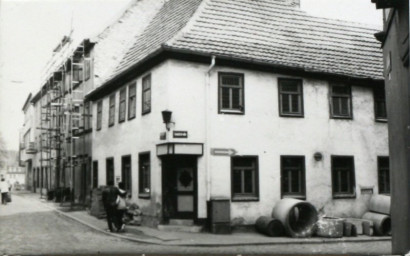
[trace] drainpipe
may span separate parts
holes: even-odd
[[[216,57],[212,56],[211,64],[208,68],[206,73],[205,96],[205,139],[204,147],[205,153],[206,160],[205,158],[206,183],[206,200],[208,201],[210,200],[211,192],[211,182],[210,161],[210,148],[211,140],[209,135],[209,131],[211,127],[211,123],[209,107],[209,103],[210,81],[210,74],[212,70],[215,65],[215,61]]]

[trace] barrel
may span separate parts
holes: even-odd
[[[277,203],[273,209],[272,213],[272,217],[281,221],[287,234],[292,237],[308,237],[312,236],[318,217],[317,211],[313,205],[305,201],[300,200],[291,198],[284,198]]]
[[[390,205],[391,203],[390,196],[382,195],[373,195],[370,200],[369,209],[369,211],[374,212],[390,215]]]
[[[373,222],[374,233],[377,235],[382,236],[391,235],[391,219],[389,215],[371,212],[367,212],[361,217],[364,219],[369,220]]]
[[[266,216],[260,216],[256,221],[255,226],[257,231],[271,237],[276,237],[284,235],[284,228],[282,224],[279,220]]]

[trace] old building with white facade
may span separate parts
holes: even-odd
[[[324,215],[358,217],[365,213],[371,194],[390,194],[386,115],[381,48],[373,36],[376,30],[366,25],[314,17],[300,10],[298,1],[240,0],[169,0],[158,6],[146,25],[127,44],[125,53],[85,97],[92,106],[92,186],[97,187],[109,183],[123,181],[142,210],[144,224],[155,226],[173,219],[189,219],[201,224],[208,219],[208,202],[221,198],[229,200],[230,222],[235,225],[253,224],[257,217],[270,214],[275,203],[285,196],[308,200]],[[94,47],[94,54],[103,54]]]

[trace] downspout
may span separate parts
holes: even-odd
[[[210,84],[210,76],[211,72],[215,65],[215,61],[216,57],[212,56],[211,64],[210,65],[207,70],[206,74],[205,89],[205,108],[204,106],[205,114],[205,143],[204,148],[206,160],[205,160],[206,182],[206,200],[209,201],[211,196],[211,181],[210,160],[210,150],[211,138],[209,135],[209,131],[211,127],[211,123],[209,107],[210,106],[209,102]]]

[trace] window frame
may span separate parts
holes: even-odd
[[[102,126],[102,113],[103,101],[101,100],[100,99],[97,103],[97,116],[96,120],[97,124],[96,125],[96,129],[97,131],[101,130]]]
[[[289,78],[278,78],[278,92],[279,112],[279,116],[282,117],[292,117],[303,118],[304,116],[304,111],[303,90],[303,79]],[[283,110],[283,101],[282,96],[286,94],[289,95],[298,95],[299,103],[299,111],[297,112],[291,112],[285,113]],[[297,82],[297,84],[298,92],[286,92],[282,91],[282,87],[281,82],[283,82],[284,81],[293,81]]]
[[[342,83],[330,83],[329,86],[330,92],[329,90],[330,117],[332,119],[343,119],[352,120],[353,118],[353,109],[352,100],[353,102],[352,93],[352,86],[348,84]],[[334,110],[333,101],[334,97],[343,98],[347,98],[348,102],[347,107],[348,105],[348,115],[344,116],[345,115],[340,115],[334,114]],[[349,89],[349,92],[345,94],[341,93],[334,93],[333,91],[333,87],[345,87]]]
[[[119,101],[118,118],[118,122],[121,123],[125,121],[126,117],[126,100],[127,96],[126,94],[127,90],[126,86],[119,91]]]
[[[142,95],[141,93],[142,101],[141,105],[142,107],[141,114],[144,115],[150,113],[152,108],[152,79],[151,74],[147,74],[149,75],[145,75],[142,79]],[[147,100],[149,103],[149,105],[146,109],[145,106]],[[149,87],[146,87],[146,81],[149,81]],[[145,95],[148,91],[149,93],[149,97]]]
[[[388,195],[392,194],[391,193],[391,189],[390,174],[390,168],[389,163],[390,165],[390,160],[388,156],[378,156],[377,159],[378,178],[378,184],[379,194]],[[380,183],[381,174],[382,170],[383,172],[387,172],[388,181],[390,181],[386,184],[388,184],[388,190],[387,192],[384,188],[382,191],[381,181]],[[381,164],[379,163],[383,160],[387,160],[387,168],[381,168]]]
[[[218,114],[231,114],[244,115],[245,113],[245,88],[244,73],[224,72],[218,72]],[[239,99],[240,107],[239,109],[235,109],[231,108],[229,109],[225,109],[221,106],[223,106],[222,91],[223,88],[235,88],[234,86],[222,85],[222,80],[223,76],[236,76],[240,78]],[[230,102],[230,105],[232,105],[232,102]]]
[[[115,166],[114,159],[113,157],[109,157],[107,158],[106,159],[106,185],[107,185],[109,180],[107,179],[109,178],[108,171],[109,171],[108,166],[108,162],[111,161],[112,161],[112,170],[113,182],[115,185]]]
[[[373,95],[374,109],[374,113],[375,121],[378,122],[387,122],[387,108],[386,101],[385,88],[383,87],[374,87],[373,90]],[[380,102],[384,103],[384,110],[385,116],[380,115],[380,114],[378,111],[378,104],[382,103]]]
[[[131,155],[125,155],[121,157],[121,181],[124,182],[125,187],[125,190],[131,193],[130,194],[131,196],[132,192],[132,159]],[[127,162],[126,163],[127,158],[129,160],[128,165],[129,163],[129,180],[125,181],[124,181],[124,177],[128,175],[125,175],[125,169]]]
[[[87,56],[84,60],[84,81],[86,81],[90,79],[91,75],[91,59],[88,57]]]
[[[281,198],[293,198],[305,200],[306,198],[306,169],[305,156],[301,155],[281,155],[280,157],[281,179]],[[284,166],[285,168],[284,163],[286,159],[296,159],[301,160],[301,169],[295,171],[301,172],[299,182],[301,182],[300,186],[301,190],[300,192],[286,192],[283,185],[285,176],[284,171],[285,171]]]
[[[138,197],[144,199],[149,199],[151,195],[151,155],[149,151],[145,152],[143,152],[139,153],[138,158]],[[146,187],[144,183],[144,176],[143,178],[144,173],[148,175],[146,180],[148,183],[149,192],[143,191],[143,188],[147,188]],[[148,168],[149,167],[148,171],[143,172],[144,163],[143,161],[148,159]],[[145,156],[147,159],[143,159]]]
[[[115,93],[114,93],[109,96],[109,114],[108,123],[108,127],[114,126],[115,122]]]
[[[128,86],[128,120],[130,120],[136,117],[137,109],[136,111],[137,103],[137,83],[136,81],[132,81]],[[135,94],[131,94],[131,90],[133,87],[134,93]],[[131,100],[134,99],[133,101]],[[131,111],[132,110],[134,111]]]
[[[331,158],[331,175],[332,191],[332,195],[333,199],[343,199],[356,198],[356,184],[355,171],[355,167],[354,156],[340,155],[332,155]],[[352,191],[350,192],[341,192],[335,191],[335,177],[335,160],[340,159],[344,159],[351,159],[352,161],[352,165],[350,170],[349,170],[351,174],[350,181],[352,184],[348,185],[350,186]]]
[[[98,160],[94,160],[93,162],[92,169],[92,176],[93,174],[92,181],[92,187],[94,188],[98,188],[98,173],[99,175],[98,168]]]
[[[231,201],[234,202],[246,202],[259,201],[259,185],[260,187],[259,180],[259,161],[258,156],[250,155],[247,155],[243,156],[231,156]],[[234,167],[234,159],[245,158],[252,159],[254,166],[254,170],[250,170],[255,173],[253,177],[254,177],[254,189],[253,187],[254,192],[252,194],[248,193],[235,193],[234,188],[234,174],[235,170],[241,168],[242,173],[245,171],[244,168],[249,168],[251,167],[238,166]],[[245,179],[243,173],[241,178],[241,179]],[[241,180],[242,184],[241,184],[243,188],[243,186],[244,180]]]

